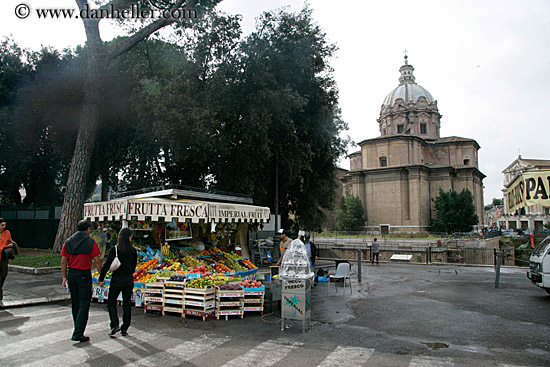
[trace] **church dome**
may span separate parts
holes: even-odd
[[[408,64],[408,57],[405,55],[404,65],[399,68],[400,74],[399,85],[387,95],[381,107],[380,117],[377,120],[379,124],[379,128],[382,136],[401,135],[401,134],[418,136],[424,139],[439,139],[440,123],[441,116],[438,111],[437,102],[427,90],[416,83],[413,72],[414,70],[413,66]]]
[[[392,107],[397,99],[402,98],[405,104],[416,103],[420,97],[425,97],[427,104],[433,104],[435,101],[431,94],[424,88],[416,83],[413,73],[414,69],[413,66],[408,64],[407,56],[405,56],[405,65],[401,66],[400,71],[401,75],[399,79],[400,84],[386,96],[383,103],[383,107]]]

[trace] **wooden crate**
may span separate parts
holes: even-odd
[[[215,295],[215,289],[211,286],[206,288],[185,288],[184,292],[182,317],[191,316],[202,317],[204,321],[209,318],[214,317]]]
[[[216,316],[218,320],[221,316],[225,316],[227,321],[228,316],[240,316],[242,319],[244,312],[244,289],[236,290],[228,290],[220,289],[220,287],[216,287]]]
[[[184,300],[185,286],[185,282],[172,282],[168,281],[164,283],[164,288],[163,307],[162,314],[166,316],[166,313],[178,313],[183,317]]]
[[[144,312],[146,313],[149,311],[158,311],[162,312],[163,306],[164,285],[161,283],[151,282],[153,283],[146,283],[144,290]]]
[[[244,312],[259,312],[263,315],[264,308],[265,286],[260,287],[262,288],[245,288],[244,297]]]

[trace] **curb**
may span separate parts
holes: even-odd
[[[61,271],[61,267],[47,267],[35,268],[16,265],[8,265],[8,269],[14,271],[25,273],[38,275],[39,274],[47,274],[59,272]]]
[[[70,301],[70,295],[69,294],[60,296],[52,297],[43,297],[13,301],[4,301],[4,302],[0,309],[6,309],[19,307],[39,305],[43,304],[59,302],[66,301]]]

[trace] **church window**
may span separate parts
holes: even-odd
[[[404,128],[402,124],[398,125],[397,126],[397,132],[398,134],[403,133],[403,128]]]
[[[470,162],[471,161],[467,158],[466,157],[463,161],[464,165],[468,166]]]
[[[379,158],[380,163],[380,167],[387,167],[387,157],[383,156]]]
[[[425,123],[421,123],[423,124],[420,124],[420,133],[422,134],[426,134],[427,132],[427,128]]]

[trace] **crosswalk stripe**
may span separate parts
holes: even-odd
[[[413,357],[410,362],[409,367],[451,367],[455,365],[450,358],[440,358],[424,356],[418,357]]]
[[[229,338],[217,338],[205,336],[202,336],[194,340],[182,342],[175,346],[132,363],[126,364],[126,366],[146,366],[157,365],[165,367],[181,365],[182,361],[187,361],[208,352],[229,341]]]
[[[224,364],[223,367],[236,367],[247,366],[264,367],[271,366],[282,359],[292,351],[303,345],[303,343],[290,341],[285,339],[278,339],[274,340],[270,340],[262,343],[246,353]]]
[[[111,354],[119,352],[123,350],[133,350],[133,347],[138,347],[143,344],[159,337],[158,336],[147,331],[136,330],[131,333],[131,337],[123,338],[123,342],[117,341],[117,339],[110,339],[95,343],[92,344],[94,349],[99,349],[103,353],[98,353],[97,357],[106,354]],[[44,358],[34,362],[23,365],[23,367],[61,366],[75,365],[88,362],[91,357],[89,351],[85,348],[79,349],[81,348]]]
[[[49,325],[53,325],[57,323],[63,323],[67,321],[67,316],[66,311],[64,316],[42,318],[34,317],[27,321],[23,324],[12,328],[4,328],[0,331],[0,335],[8,335],[14,331],[24,332],[25,331],[30,330],[36,327],[43,327]],[[107,317],[107,313],[103,311],[90,311],[89,317],[102,316]]]
[[[370,349],[358,347],[350,347],[338,346],[335,350],[326,357],[317,367],[331,367],[341,365],[348,367],[360,366],[364,366],[366,362],[374,352],[374,349]]]
[[[26,308],[16,309],[11,309],[0,312],[0,322],[12,320],[15,317],[19,318],[26,317],[40,316],[54,314],[64,312],[62,313],[71,312],[69,307],[44,308],[46,307],[28,307]],[[6,315],[4,316],[4,312]]]
[[[17,350],[23,351],[20,353],[28,353],[35,349],[58,342],[62,340],[66,340],[69,341],[73,330],[72,316],[67,323],[64,329],[42,335],[41,336],[26,338],[22,340],[15,340],[11,339],[8,343],[4,342],[2,344],[3,348],[0,348],[0,359],[3,359],[14,354],[12,348],[5,348],[8,345],[12,344],[16,344]],[[108,331],[108,323],[105,319],[92,324],[88,323],[86,330],[86,334],[101,331]]]

